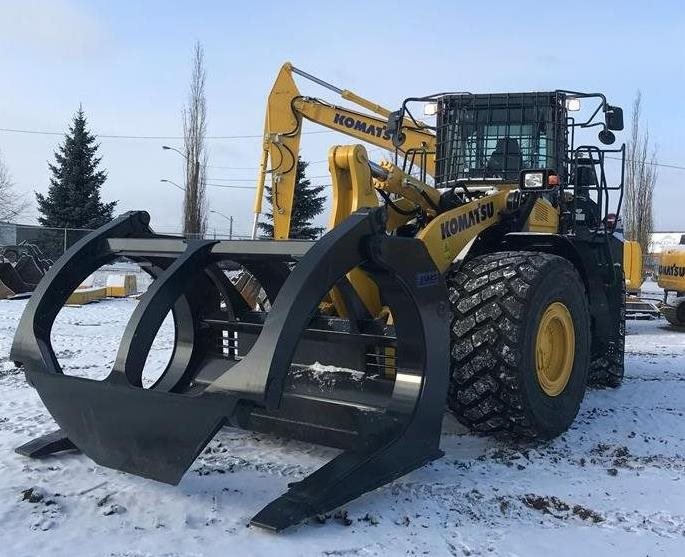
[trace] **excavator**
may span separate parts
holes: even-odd
[[[258,222],[262,209],[265,181],[269,160],[272,164],[269,171],[275,191],[273,197],[274,239],[288,239],[292,200],[295,187],[297,160],[301,136],[303,119],[307,120],[404,157],[405,172],[410,172],[415,168],[421,171],[421,181],[425,182],[427,175],[432,177],[435,173],[435,154],[436,136],[430,130],[407,119],[403,122],[402,145],[396,147],[388,130],[387,121],[391,111],[351,91],[334,86],[293,66],[286,62],[280,70],[269,96],[266,114],[263,145],[255,201],[252,237],[257,238]],[[301,95],[293,76],[298,75],[337,94],[343,99],[367,110],[370,114],[331,104],[321,99]]]
[[[664,299],[658,306],[661,313],[671,325],[680,328],[685,328],[685,235],[681,235],[680,244],[666,249],[661,253],[658,267],[657,282],[659,286],[664,289]],[[669,297],[669,293],[674,295]]]
[[[642,294],[641,289],[644,279],[643,256],[639,242],[628,240],[624,241],[623,264],[626,288],[626,317],[635,319],[664,317],[673,326],[679,328],[685,328],[685,235],[682,235],[679,245],[666,248],[660,255],[656,277],[658,286],[664,290],[663,298]]]
[[[332,90],[366,110],[359,112],[300,95],[293,79],[296,74],[331,89],[328,84],[286,63],[269,96],[255,209],[258,222],[267,174],[271,178],[274,239],[200,240],[156,234],[145,211],[128,211],[75,244],[52,266],[26,305],[10,351],[60,428],[17,448],[18,453],[37,458],[67,450],[79,450],[100,465],[175,485],[222,427],[235,427],[339,448],[343,451],[260,510],[251,520],[254,525],[278,531],[335,508],[439,458],[442,421],[447,410],[473,432],[547,440],[564,432],[574,421],[588,384],[617,388],[623,376],[625,294],[621,238],[614,232],[623,192],[624,147],[610,149],[623,125],[622,109],[609,104],[603,94],[568,91],[475,94],[458,92],[408,98],[393,112],[341,88]],[[101,381],[64,374],[52,346],[49,331],[68,296],[87,275],[118,256],[138,262],[155,280],[140,299],[126,327],[110,374]],[[331,146],[328,156],[333,199],[328,232],[315,242],[288,239],[302,120],[308,119],[392,152],[392,160],[372,162],[363,144]],[[174,317],[175,341],[168,365],[153,384],[144,386],[142,377],[153,340],[168,311]],[[246,302],[218,265],[229,260],[258,280],[270,303],[257,306]],[[622,160],[617,178],[608,175],[604,162],[607,155]],[[575,139],[597,130],[600,145]],[[417,106],[424,107],[427,123],[416,118]]]

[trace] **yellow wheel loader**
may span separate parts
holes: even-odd
[[[258,220],[266,175],[271,179],[275,239],[232,241],[194,240],[155,234],[146,212],[127,212],[75,244],[51,267],[27,305],[10,351],[61,429],[24,445],[17,450],[32,458],[76,448],[102,465],[175,485],[219,429],[228,425],[343,448],[337,457],[300,481],[254,516],[252,523],[277,531],[343,504],[443,455],[439,447],[443,414],[447,409],[473,431],[546,439],[559,435],[574,421],[588,383],[617,387],[623,375],[624,295],[621,240],[613,233],[623,187],[622,171],[614,184],[606,175],[604,161],[607,155],[624,159],[624,150],[576,143],[574,137],[598,127],[600,142],[609,146],[623,127],[622,111],[600,95],[568,91],[492,94],[450,93],[407,99],[398,111],[391,111],[285,64],[269,97],[255,212]],[[141,264],[155,279],[132,313],[110,374],[102,382],[63,374],[51,344],[50,331],[61,307],[78,283],[100,266],[122,255]],[[392,151],[392,161],[371,162],[363,145],[333,146],[328,153],[334,203],[328,232],[316,242],[288,240],[302,119],[310,119]],[[155,384],[143,388],[142,373],[154,337],[169,310],[175,323],[175,345],[168,365]],[[247,302],[217,265],[227,260],[241,266],[259,282],[269,300],[266,311]],[[292,74],[316,81],[374,114],[355,112],[298,94]],[[417,103],[436,115],[427,124],[414,117]],[[580,103],[589,107],[587,119],[574,118],[572,110]]]

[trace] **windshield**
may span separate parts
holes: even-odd
[[[446,100],[438,122],[438,141],[437,172],[439,182],[445,183],[457,180],[489,180],[518,181],[521,169],[551,168],[557,170],[556,148],[559,117],[550,101],[550,94],[533,94],[460,96]]]

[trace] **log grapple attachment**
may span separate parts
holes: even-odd
[[[438,448],[449,373],[449,315],[445,282],[421,240],[386,234],[383,207],[356,211],[317,242],[254,240],[225,241],[191,240],[154,234],[146,212],[129,212],[80,240],[49,270],[36,289],[23,314],[11,349],[11,358],[20,365],[61,429],[16,449],[23,454],[36,457],[75,447],[103,466],[176,485],[219,429],[227,426],[267,432],[344,449],[338,456],[304,479],[289,486],[289,490],[255,515],[252,523],[277,531],[336,507],[389,482],[442,455]],[[63,374],[49,339],[53,323],[69,295],[90,273],[121,256],[135,261],[155,279],[141,297],[126,327],[111,373],[101,381]],[[147,356],[164,317],[172,312],[176,339],[168,365],[155,383],[146,388],[142,379]],[[259,281],[269,301],[262,307],[251,307],[220,267],[222,260],[236,262]],[[378,287],[387,310],[384,320],[365,311],[346,277],[354,269],[363,270]],[[325,314],[322,302],[335,287],[345,300],[347,317]],[[316,362],[341,369],[334,381],[322,382],[307,367]]]

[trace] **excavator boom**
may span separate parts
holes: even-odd
[[[257,236],[258,221],[262,208],[266,175],[271,173],[272,187],[272,201],[275,239],[287,239],[289,235],[303,118],[328,128],[389,151],[397,150],[387,129],[387,118],[389,110],[348,90],[337,88],[286,63],[281,68],[268,99],[265,122],[262,155],[259,170],[254,208],[253,239]],[[431,177],[435,172],[435,135],[432,131],[418,127],[414,122],[404,119],[403,132],[406,137],[399,153],[408,156],[414,161],[414,165],[423,168]],[[302,96],[293,78],[294,73],[332,91],[345,99],[378,115],[374,115],[331,104],[316,98]]]

